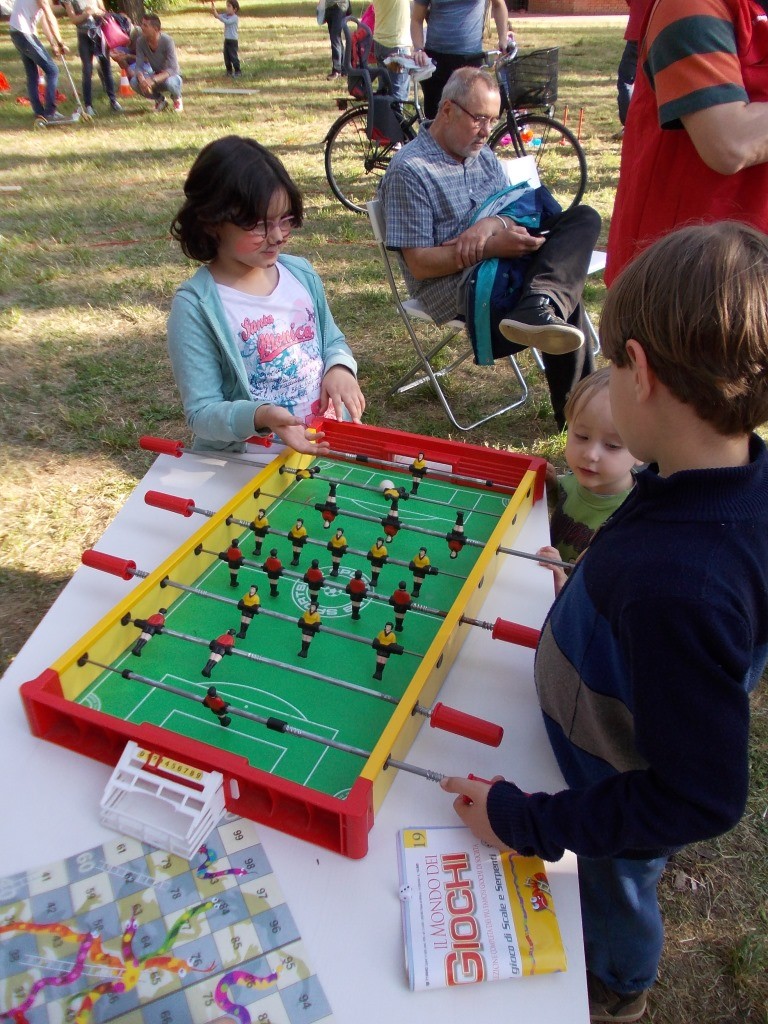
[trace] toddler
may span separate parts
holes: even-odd
[[[224,32],[223,55],[227,75],[237,78],[241,77],[241,65],[239,59],[238,50],[239,12],[240,7],[239,0],[227,0],[225,7],[226,13],[222,14],[217,13],[214,0],[211,0],[211,10],[214,17],[224,24]]]

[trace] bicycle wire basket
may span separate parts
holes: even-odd
[[[536,50],[523,55],[519,54],[501,63],[497,69],[497,75],[501,89],[504,108],[515,109],[534,107],[549,107],[556,103],[558,92],[558,63],[559,47]]]

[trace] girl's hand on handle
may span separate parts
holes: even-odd
[[[345,407],[354,422],[360,423],[365,407],[365,399],[354,374],[344,366],[337,365],[330,368],[325,374],[322,381],[319,407],[322,414],[332,405],[336,417],[340,422],[344,417]]]
[[[282,443],[300,453],[313,455],[326,454],[330,449],[329,443],[324,441],[325,434],[307,428],[303,421],[282,407],[273,405],[259,406],[254,416],[254,426],[257,431],[269,430],[276,434]]]

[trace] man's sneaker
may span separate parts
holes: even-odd
[[[342,73],[339,71],[333,70],[326,76],[326,80],[331,81],[342,77]]]
[[[56,110],[51,113],[44,118],[47,122],[52,123],[68,120],[63,114]]]
[[[111,108],[113,112],[118,113],[123,112],[123,108],[121,104],[116,100],[111,100]]]
[[[183,112],[183,101],[181,97],[178,97],[173,100],[173,109],[175,113],[179,113]]]
[[[545,354],[558,355],[574,352],[584,344],[584,334],[558,316],[548,298],[543,295],[529,295],[521,301],[510,316],[500,321],[498,329],[506,340],[525,347],[536,348]]]
[[[154,113],[158,114],[163,112],[166,108],[168,104],[166,97],[161,97],[157,99],[154,105]]]
[[[96,110],[90,105],[85,106],[85,114],[92,118],[96,116]]]
[[[233,79],[239,79],[242,77],[242,73],[238,71],[232,74]]]
[[[621,994],[613,992],[597,977],[587,970],[587,978],[590,1018],[590,1022],[618,1022],[618,1024],[631,1024],[641,1018],[646,1011],[648,990],[641,990],[627,994]]]

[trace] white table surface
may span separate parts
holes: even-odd
[[[435,784],[401,771],[376,817],[367,857],[357,862],[259,825],[262,842],[339,1024],[408,1024],[412,1022],[523,1021],[528,1024],[585,1024],[588,1014],[575,857],[569,854],[547,868],[569,965],[563,974],[416,993],[407,988],[402,943],[395,840],[399,828],[458,823],[448,796]],[[0,682],[0,876],[44,864],[89,848],[114,835],[98,823],[98,804],[111,769],[30,735],[17,688],[49,665],[137,583],[80,567]],[[506,736],[497,750],[423,726],[406,760],[448,774],[506,775],[528,791],[561,789],[562,779],[548,745],[533,686],[533,651],[493,640],[488,632],[473,629],[439,695],[445,703],[503,724]],[[250,480],[254,465],[187,455],[179,459],[160,455],[96,546],[101,551],[134,559],[139,568],[150,570],[202,524],[199,516],[185,518],[145,506],[142,495],[151,488],[194,498],[198,505],[215,509]],[[508,557],[479,617],[491,621],[500,616],[538,628],[552,599],[551,575],[532,561]],[[537,503],[515,543],[520,550],[535,551],[548,537],[545,502]]]

